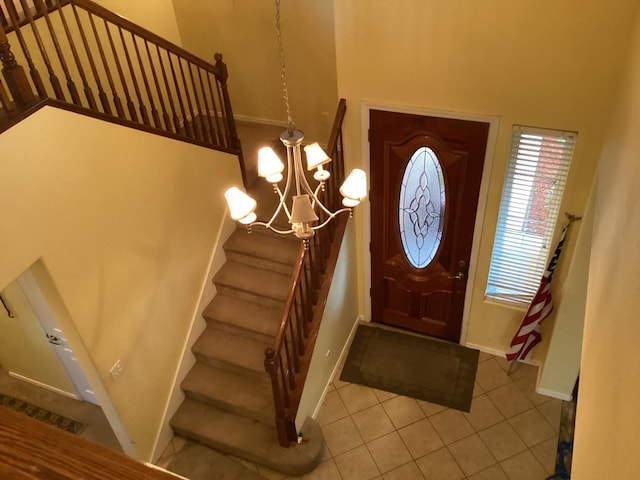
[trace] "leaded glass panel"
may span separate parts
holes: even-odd
[[[440,163],[434,151],[427,147],[420,147],[414,152],[405,169],[400,190],[399,207],[399,229],[403,249],[409,263],[416,268],[425,268],[433,259],[441,242],[444,225],[446,200],[444,178]]]

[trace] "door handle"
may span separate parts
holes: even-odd
[[[459,272],[455,275],[453,276],[449,276],[446,278],[453,280],[457,280],[466,278],[465,277],[465,273],[463,272]]]

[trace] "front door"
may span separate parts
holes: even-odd
[[[477,205],[489,127],[489,123],[371,110],[370,117],[371,185],[370,193],[371,215],[371,286],[372,320],[456,342],[460,340],[464,301]]]

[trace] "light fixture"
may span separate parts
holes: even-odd
[[[318,183],[314,191],[311,187],[304,173],[301,148],[304,137],[303,132],[296,130],[292,119],[285,73],[285,66],[280,23],[280,0],[276,0],[275,26],[280,57],[281,75],[283,86],[283,95],[288,116],[287,130],[280,135],[280,139],[286,148],[286,182],[283,191],[279,184],[283,179],[283,173],[285,166],[271,147],[260,148],[258,155],[258,175],[273,185],[274,191],[279,198],[279,202],[270,220],[266,222],[258,221],[255,212],[257,205],[256,201],[236,187],[229,188],[225,193],[231,217],[249,228],[260,225],[280,234],[293,234],[304,241],[306,246],[316,230],[325,226],[340,213],[349,212],[367,195],[366,173],[358,168],[352,171],[339,190],[344,198],[342,202],[344,208],[332,212],[322,202],[318,195],[325,189],[325,183],[330,177],[330,172],[323,168],[332,160],[316,142],[304,147],[308,171],[316,170],[313,177]],[[288,230],[274,226],[274,221],[280,212],[284,212],[291,226]]]

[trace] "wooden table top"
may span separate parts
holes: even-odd
[[[88,441],[78,436],[48,425],[0,406],[0,478],[9,480],[126,480],[130,479],[143,480],[175,480],[182,478],[169,472],[151,467],[132,458]]]

